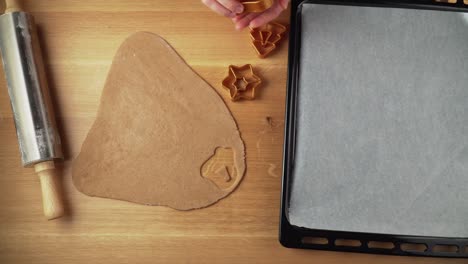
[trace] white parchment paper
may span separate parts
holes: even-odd
[[[448,12],[385,8],[338,6],[305,4],[302,13],[302,42],[299,83],[296,157],[289,214],[292,225],[317,229],[429,236],[468,237],[468,25],[465,14]]]

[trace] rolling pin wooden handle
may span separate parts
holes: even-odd
[[[15,12],[22,11],[21,5],[19,0],[5,0],[6,7],[5,12],[5,14]]]
[[[43,205],[44,214],[48,220],[56,219],[64,215],[64,209],[59,184],[58,184],[55,166],[53,161],[48,161],[46,162],[39,163],[34,166],[35,170],[39,177],[42,191],[42,195]]]

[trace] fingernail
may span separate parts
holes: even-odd
[[[235,13],[239,14],[243,12],[244,10],[244,6],[241,4],[239,5],[235,8]]]

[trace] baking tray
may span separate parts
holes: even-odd
[[[398,235],[324,230],[303,228],[291,225],[288,219],[289,205],[291,190],[291,179],[294,163],[296,128],[297,94],[299,75],[299,66],[301,50],[301,11],[304,3],[335,5],[404,8],[411,9],[419,9],[464,12],[468,12],[468,6],[462,0],[454,3],[427,1],[359,1],[293,0],[291,4],[291,17],[288,71],[288,83],[286,103],[285,134],[283,161],[283,173],[279,240],[284,247],[295,248],[327,250],[396,255],[446,257],[468,257],[468,238],[459,238]]]

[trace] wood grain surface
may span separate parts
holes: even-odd
[[[285,249],[278,242],[278,230],[280,195],[287,52],[287,42],[283,43],[275,54],[264,60],[256,58],[255,52],[251,47],[247,31],[236,32],[230,21],[211,12],[198,1],[182,0],[143,0],[139,1],[121,0],[106,1],[102,0],[30,0],[24,2],[24,8],[33,13],[40,28],[40,36],[45,56],[51,91],[67,159],[61,167],[68,211],[68,217],[48,222],[43,218],[39,180],[32,169],[22,169],[4,75],[0,78],[0,263],[224,263],[468,263],[464,259],[453,260],[430,258],[417,258]],[[232,195],[209,208],[187,212],[181,212],[165,207],[148,207],[120,201],[88,197],[78,192],[71,182],[70,167],[96,115],[99,99],[112,58],[120,43],[128,36],[136,31],[148,31],[162,35],[179,53],[224,99],[237,121],[247,148],[247,172],[243,182]],[[259,100],[231,103],[227,92],[220,86],[230,64],[240,65],[251,62],[264,81]],[[278,20],[288,22],[287,12]]]

